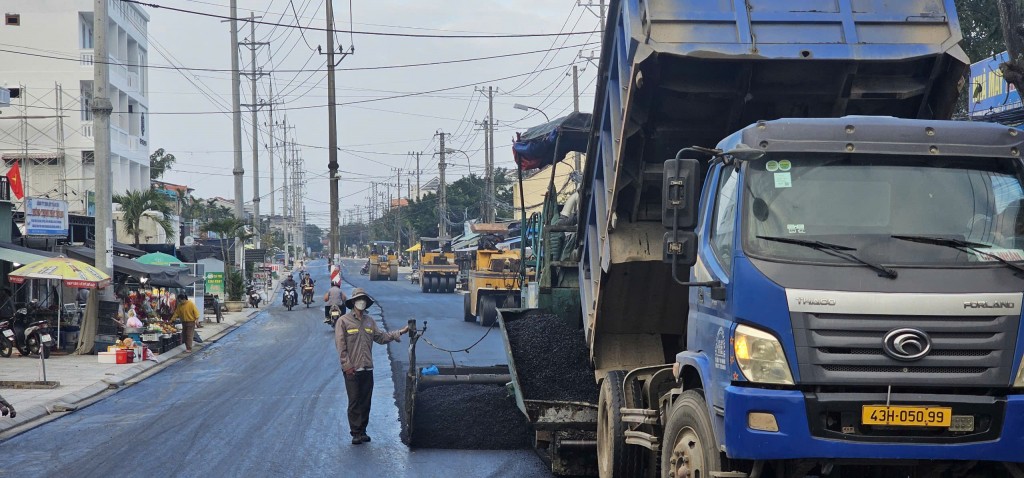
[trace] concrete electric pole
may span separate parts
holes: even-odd
[[[114,232],[112,226],[112,171],[110,154],[110,117],[112,110],[112,105],[108,96],[109,80],[109,57],[107,40],[108,28],[108,0],[94,0],[94,79],[92,105],[94,121],[95,199],[95,266],[113,278],[113,250]],[[112,298],[112,288],[108,287],[104,295],[108,298]]]
[[[231,49],[231,79],[234,165],[233,169],[234,183],[234,215],[240,221],[244,220],[244,190],[243,186],[244,170],[242,159],[242,146],[240,84],[239,53],[237,18],[237,0],[230,0],[230,16],[229,20]],[[239,271],[244,270],[243,246],[241,241],[235,238],[235,262]]]
[[[578,66],[573,64],[572,76],[573,88],[574,112],[579,113],[579,100],[578,77]],[[580,171],[581,165],[581,156],[579,152],[574,152],[574,168],[576,172]],[[602,7],[602,13],[603,11],[603,5]]]
[[[250,13],[249,21],[250,27],[250,40],[241,44],[250,48],[251,58],[250,71],[247,75],[251,81],[251,105],[246,105],[251,108],[252,136],[253,185],[253,225],[255,232],[255,248],[261,248],[260,221],[260,215],[259,162],[258,158],[259,144],[258,111],[260,106],[257,102],[257,81],[260,76],[267,74],[257,71],[256,58],[256,50],[261,46],[270,44],[265,42],[256,42],[255,33],[255,20],[263,17],[257,17]]]
[[[445,140],[446,133],[439,130],[437,134],[440,136],[440,141],[439,164],[438,162],[439,172],[438,205],[438,218],[439,232],[438,237],[445,239],[448,237],[447,226],[447,206],[445,172],[446,167],[445,156],[446,153]]]

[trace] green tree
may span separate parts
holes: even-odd
[[[169,244],[173,241],[176,232],[168,217],[172,212],[164,194],[152,189],[141,191],[128,191],[124,194],[115,194],[111,201],[121,205],[122,219],[125,231],[133,236],[135,246],[140,245],[141,225],[142,219],[147,211],[154,211],[160,213],[159,217],[152,214],[148,216],[158,224],[167,235]]]
[[[231,278],[233,274],[239,274],[229,265],[227,243],[229,238],[234,238],[239,241],[243,241],[253,236],[246,231],[245,222],[234,217],[218,218],[203,225],[203,230],[207,232],[212,232],[217,234],[221,245],[222,259],[225,265],[225,278]],[[231,300],[240,300],[242,291],[236,286],[232,280],[226,280],[226,292]]]
[[[322,239],[324,235],[324,231],[321,228],[314,224],[305,224],[305,245],[314,253],[320,253],[323,249]]]
[[[166,171],[171,169],[176,160],[175,156],[170,153],[166,153],[163,148],[159,148],[150,155],[150,168],[151,180],[160,179],[164,175]]]

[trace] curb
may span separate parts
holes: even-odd
[[[156,373],[179,360],[184,353],[184,344],[158,356],[154,359],[134,365],[111,377],[104,378],[91,385],[77,391],[69,393],[43,405],[38,405],[19,411],[17,417],[0,422],[0,443],[61,416],[66,412],[72,412],[86,407],[103,398],[106,393],[118,391],[141,381],[135,379]],[[242,314],[238,322],[205,339],[203,344],[196,344],[195,349],[201,349],[216,342],[263,312],[266,308],[258,308]]]

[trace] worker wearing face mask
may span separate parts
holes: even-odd
[[[365,433],[370,413],[373,385],[372,343],[386,344],[392,341],[398,341],[401,335],[408,332],[408,327],[389,332],[381,330],[366,310],[373,304],[373,300],[362,288],[356,288],[345,303],[350,311],[339,320],[335,327],[335,341],[345,379],[345,383],[348,400],[348,420],[353,444],[369,443],[370,437]]]

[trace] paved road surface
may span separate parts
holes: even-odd
[[[41,426],[0,445],[0,476],[48,476],[107,477],[139,473],[151,476],[357,476],[459,477],[504,476],[524,477],[551,476],[531,451],[477,451],[409,450],[399,440],[399,424],[393,399],[394,387],[385,347],[375,347],[376,368],[373,413],[368,431],[374,442],[358,446],[350,445],[345,416],[345,395],[330,330],[322,323],[322,308],[300,308],[288,313],[278,304],[215,344],[98,403]],[[399,300],[407,294],[390,294],[387,288],[370,288],[384,303]],[[323,262],[310,265],[319,286],[328,283]],[[443,317],[428,300],[415,307],[430,317]]]

